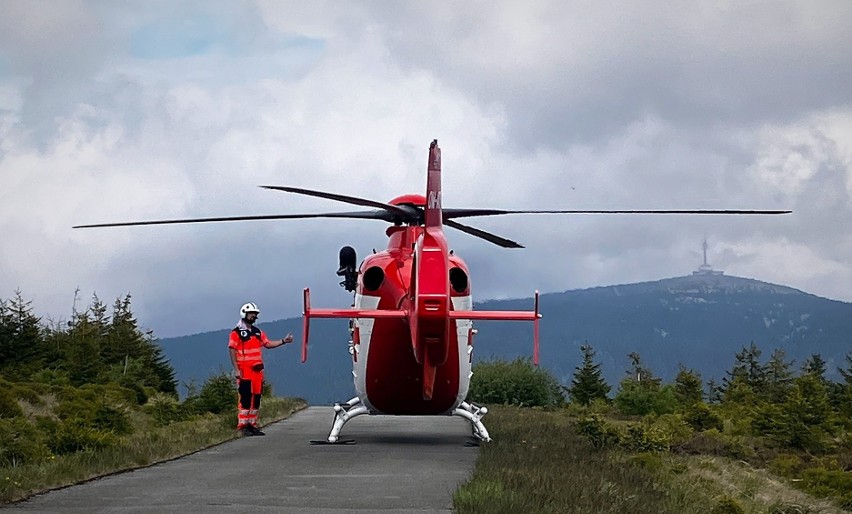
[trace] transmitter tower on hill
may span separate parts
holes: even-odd
[[[692,275],[697,276],[716,276],[723,275],[724,272],[720,270],[714,270],[711,265],[707,261],[707,253],[708,245],[706,239],[703,242],[703,264],[700,265],[698,269],[692,272]]]

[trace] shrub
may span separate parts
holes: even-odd
[[[0,419],[0,467],[14,467],[39,460],[49,455],[49,451],[39,434],[35,426],[22,418]]]
[[[713,428],[720,431],[723,429],[723,419],[717,414],[705,403],[696,403],[687,408],[684,414],[684,419],[695,431],[704,431]]]
[[[678,401],[674,389],[670,384],[661,387],[652,381],[639,382],[631,379],[625,379],[621,383],[614,400],[616,405],[621,412],[628,415],[646,415],[652,413],[660,415],[674,412],[678,405]]]
[[[630,458],[629,462],[634,465],[653,472],[660,471],[663,467],[663,461],[659,454],[655,453],[639,453]]]
[[[35,382],[45,384],[60,385],[70,385],[71,381],[68,372],[63,370],[58,370],[45,368],[35,372],[31,379]]]
[[[156,393],[148,399],[148,401],[143,407],[144,412],[153,418],[159,425],[164,426],[174,422],[179,421],[185,418],[183,409],[178,402],[172,395],[160,393]]]
[[[584,405],[574,402],[565,403],[563,407],[566,414],[570,417],[581,418],[590,415],[595,414],[606,417],[609,416],[616,416],[620,413],[610,400],[599,399],[595,399],[588,405]]]
[[[626,435],[621,439],[621,445],[625,450],[633,452],[659,452],[668,451],[671,441],[662,430],[656,427],[633,424],[628,426]]]
[[[784,447],[801,449],[813,453],[822,453],[826,448],[830,439],[822,424],[811,424],[806,421],[806,413],[791,412],[783,406],[769,404],[759,408],[752,423],[755,434],[766,436],[779,445]]]
[[[798,475],[803,468],[803,462],[801,458],[796,455],[788,454],[782,454],[771,460],[768,465],[768,469],[775,474],[788,478],[792,478]]]
[[[691,454],[714,455],[727,455],[725,439],[719,431],[715,429],[710,429],[706,431],[694,433],[690,440],[681,445],[680,450]]]
[[[237,403],[237,392],[235,380],[225,372],[209,377],[202,386],[197,396],[186,399],[185,406],[188,412],[197,413],[210,412],[216,414],[235,410]]]
[[[128,404],[138,404],[138,392],[133,388],[137,386],[127,382],[134,387],[127,387],[115,382],[103,384],[88,384],[79,388],[77,392],[78,396],[90,401],[102,403],[106,402],[111,405]],[[147,395],[144,400],[147,401]]]
[[[555,378],[546,370],[533,366],[528,359],[518,359],[512,362],[498,361],[482,363],[475,366],[468,394],[468,400],[477,403],[487,403],[506,404],[524,406],[555,406],[564,403],[561,386]]]
[[[16,400],[9,392],[8,388],[2,388],[0,391],[0,419],[9,418],[13,418],[23,416],[23,412]]]
[[[617,427],[608,422],[599,415],[593,413],[592,415],[579,420],[576,425],[579,433],[587,437],[595,448],[600,450],[618,445],[621,440],[621,435]]]
[[[118,383],[121,387],[132,392],[132,400],[138,405],[144,405],[148,400],[148,395],[143,385],[138,381],[136,381],[129,377],[123,377]]]
[[[107,431],[122,435],[132,433],[132,426],[129,417],[123,410],[106,405],[101,405],[95,411],[93,420],[93,424],[96,429],[100,431]]]
[[[98,430],[82,423],[78,420],[58,421],[44,417],[40,417],[37,423],[43,433],[47,434],[47,445],[52,452],[58,455],[74,453],[81,451],[103,449],[117,442],[116,436],[111,433]]]
[[[689,441],[693,434],[691,426],[684,420],[683,416],[676,414],[664,414],[658,418],[650,420],[649,427],[659,432],[665,440],[667,440],[669,446],[680,446]]]
[[[677,448],[685,453],[724,456],[740,459],[749,459],[754,457],[756,453],[754,448],[750,446],[744,438],[740,436],[733,436],[728,434],[722,433],[715,429],[710,429],[706,431],[694,433],[691,439],[690,439]]]
[[[827,470],[821,467],[806,469],[803,474],[803,488],[810,493],[818,496],[835,498],[844,509],[852,508],[852,474],[838,470]]]
[[[64,421],[74,421],[85,424],[91,424],[95,418],[95,414],[98,407],[97,403],[80,398],[67,398],[60,401],[58,405],[54,408],[54,414],[60,419]]]

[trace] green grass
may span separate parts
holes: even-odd
[[[711,513],[718,503],[699,488],[669,480],[664,475],[670,471],[651,466],[628,463],[622,455],[594,449],[586,438],[576,433],[572,420],[564,410],[551,411],[494,405],[485,421],[494,440],[482,446],[472,478],[458,489],[453,498],[455,510],[460,513],[517,513],[524,512],[547,513]]]
[[[191,453],[237,437],[235,427],[235,412],[217,415],[207,414],[198,416],[162,427],[146,426],[138,427],[131,435],[120,438],[117,444],[97,451],[86,451],[65,455],[53,456],[42,462],[13,467],[0,468],[0,504],[21,500],[40,492],[82,482],[96,477],[146,466]],[[306,406],[305,402],[299,398],[264,398],[261,420],[268,423],[283,419]],[[133,421],[144,425],[147,420],[145,416],[140,416]]]
[[[740,512],[745,514],[840,513],[843,509],[825,499],[816,498],[796,489],[788,480],[740,460],[722,456],[673,454],[666,451],[647,453],[626,452],[616,446],[609,450],[595,450],[589,437],[578,433],[574,418],[568,409],[546,410],[493,405],[485,420],[494,442],[483,444],[472,477],[456,491],[453,501],[457,513],[534,513],[729,513]],[[816,477],[837,490],[836,481],[848,479],[848,473],[838,472]]]

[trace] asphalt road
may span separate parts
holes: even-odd
[[[311,445],[310,440],[325,439],[331,426],[332,410],[325,407],[311,407],[286,420],[265,427],[266,437],[248,437],[226,443],[180,459],[50,492],[2,509],[8,512],[225,512],[335,513],[451,513],[452,493],[472,472],[478,449],[464,444],[470,440],[470,424],[462,418],[366,416],[353,419],[343,428],[342,438],[355,439],[355,445]]]

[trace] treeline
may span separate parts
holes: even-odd
[[[843,381],[835,382],[826,378],[827,366],[819,354],[813,354],[797,369],[782,349],[775,349],[765,362],[761,359],[762,351],[752,343],[735,354],[734,363],[720,384],[712,379],[705,384],[698,371],[681,367],[673,382],[666,384],[644,365],[637,353],[630,353],[631,366],[611,400],[608,395],[610,387],[602,378],[600,364],[594,363],[594,351],[589,345],[582,347],[583,362],[575,371],[571,385],[564,389],[571,401],[587,406],[595,402],[614,405],[622,415],[660,415],[680,413],[685,421],[697,430],[715,429],[766,437],[778,446],[818,453],[832,450],[838,437],[845,436],[852,428],[852,353],[847,354],[845,367],[837,368]]]
[[[95,295],[89,308],[72,313],[70,321],[58,323],[45,323],[33,313],[31,302],[26,301],[18,291],[11,300],[0,300],[0,375],[8,381],[71,385],[116,383],[135,391],[143,404],[148,391],[176,394],[177,386],[174,370],[167,361],[152,335],[141,331],[131,309],[131,298],[129,294],[115,300],[111,310]]]

